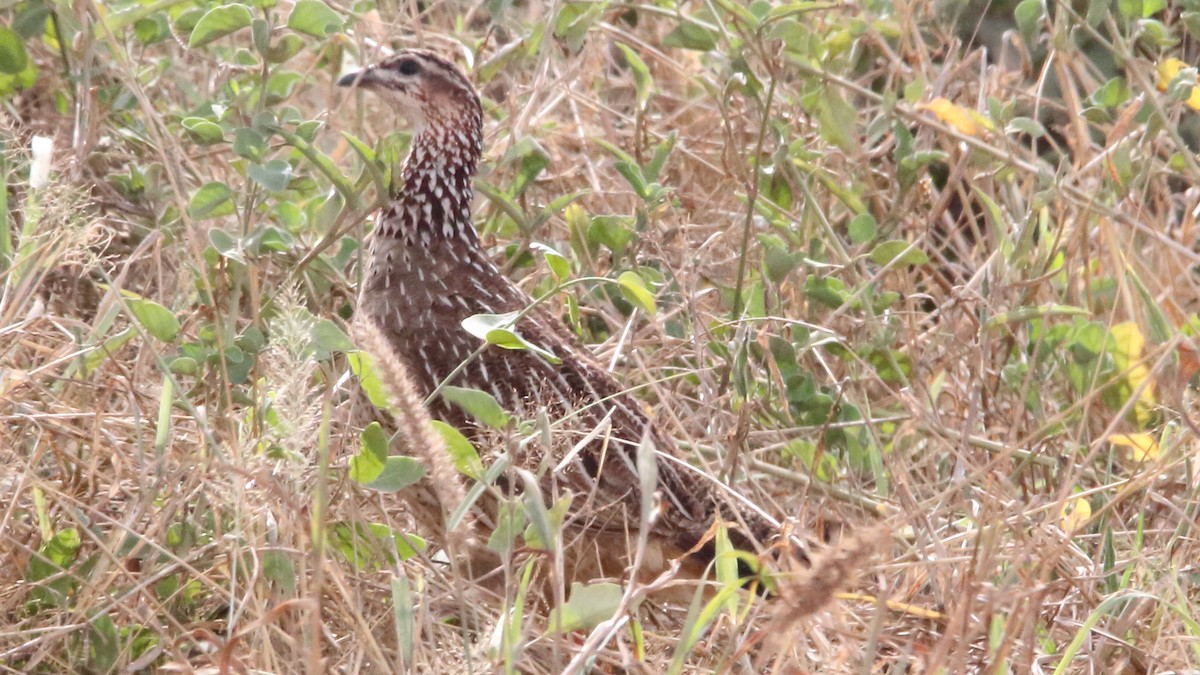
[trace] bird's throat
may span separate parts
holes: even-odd
[[[414,138],[412,148],[402,170],[403,186],[401,194],[384,209],[377,230],[377,236],[400,239],[410,246],[427,246],[434,242],[452,240],[468,246],[478,246],[478,235],[472,223],[472,181],[479,156],[477,136],[463,132],[452,125],[425,126]]]

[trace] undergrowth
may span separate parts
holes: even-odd
[[[208,3],[199,1],[80,3],[23,0],[0,10],[0,92],[3,96],[0,215],[0,668],[14,671],[449,672],[1181,672],[1200,668],[1200,496],[1193,389],[1197,357],[1198,59],[1199,8],[1150,0],[1078,4],[685,2]],[[803,618],[778,599],[755,598],[718,573],[716,596],[663,600],[626,577],[567,586],[552,561],[561,548],[562,502],[514,497],[484,543],[502,559],[498,585],[461,576],[405,506],[404,494],[428,467],[390,449],[380,427],[356,424],[354,387],[370,366],[350,337],[365,238],[410,140],[393,111],[332,85],[338,76],[401,45],[432,48],[462,63],[484,96],[486,144],[474,220],[495,260],[534,297],[543,297],[680,443],[688,459],[816,541],[887,528],[875,562],[829,606]],[[447,444],[478,493],[495,477],[489,448],[469,448],[447,431]],[[474,401],[483,423],[540,435],[539,420],[511,420]]]

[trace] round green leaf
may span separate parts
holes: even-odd
[[[364,440],[364,449],[349,459],[349,478],[359,484],[365,485],[370,483],[381,475],[387,458],[380,459],[366,449]]]
[[[531,250],[541,252],[557,281],[561,282],[566,280],[570,275],[570,265],[568,260],[560,253],[555,249],[545,244],[538,242],[531,242],[530,245]]]
[[[374,359],[368,353],[360,351],[346,353],[348,362],[361,387],[366,394],[371,404],[380,409],[387,409],[390,403],[386,389],[377,376]]]
[[[253,161],[260,161],[267,152],[266,140],[260,133],[250,128],[243,127],[235,130],[234,135],[233,150],[237,155]]]
[[[292,167],[287,161],[275,159],[260,165],[255,163],[247,168],[247,174],[249,178],[270,192],[280,192],[286,189],[292,175]]]
[[[870,255],[871,260],[877,264],[882,265],[894,264],[899,265],[920,265],[928,262],[928,254],[904,240],[893,240],[882,243],[873,250]]]
[[[851,241],[856,244],[861,244],[869,242],[874,239],[877,233],[877,224],[875,219],[869,214],[864,213],[856,216],[848,223],[848,231]]]
[[[38,72],[33,59],[27,59],[25,68],[15,74],[9,74],[0,72],[0,96],[6,96],[9,94],[32,87],[37,80]]]
[[[475,389],[450,386],[444,386],[441,393],[443,399],[459,407],[483,424],[496,429],[502,429],[507,426],[510,418],[491,394]]]
[[[352,340],[331,320],[326,319],[318,322],[311,331],[311,337],[315,345],[321,349],[332,352],[351,352],[357,349]]]
[[[342,29],[344,22],[340,16],[320,0],[298,0],[288,20],[287,26],[293,30],[319,38],[323,38]]]
[[[418,482],[425,476],[426,470],[418,461],[410,457],[392,456],[387,459],[382,471],[376,479],[367,484],[367,487],[383,492],[395,492]]]
[[[630,302],[652,316],[656,314],[656,305],[653,293],[649,290],[641,276],[632,271],[625,271],[618,278],[618,284],[623,296]]]
[[[359,452],[349,460],[349,476],[351,480],[361,484],[368,484],[377,479],[383,472],[388,456],[388,437],[378,422],[371,422],[360,434],[361,447]]]
[[[163,41],[171,37],[170,25],[165,14],[157,13],[149,17],[137,20],[134,24],[134,34],[143,45],[152,45]]]
[[[189,216],[195,219],[202,219],[213,218],[228,215],[234,213],[234,205],[232,199],[233,192],[226,184],[214,181],[203,186],[194,194],[189,202],[188,209]]]
[[[128,300],[129,308],[135,319],[154,337],[165,342],[173,342],[179,334],[180,324],[177,318],[169,309],[153,301],[142,299]]]
[[[488,343],[506,349],[534,352],[551,363],[559,363],[560,359],[550,351],[532,343],[526,340],[514,330],[513,324],[519,316],[519,312],[510,312],[501,314],[481,314],[470,316],[460,323],[467,332],[484,340]]]
[[[194,375],[199,372],[199,365],[195,358],[187,356],[179,356],[172,360],[168,366],[170,371],[175,374],[186,375]]]
[[[220,229],[215,228],[209,231],[209,239],[210,243],[213,247],[221,256],[241,263],[245,262],[239,242],[233,238],[230,234]]]
[[[234,3],[218,5],[203,15],[192,30],[189,42],[189,48],[194,48],[202,46],[249,26],[252,20],[252,15],[250,9],[244,5]]]
[[[21,38],[15,32],[4,26],[0,26],[0,72],[13,75],[20,73],[27,67],[29,61],[28,56]]]
[[[374,457],[379,460],[380,468],[388,456],[388,437],[378,422],[372,422],[361,432],[360,436],[362,451],[370,454]]]
[[[669,47],[676,47],[699,51],[708,51],[716,48],[717,38],[713,33],[701,25],[688,21],[684,21],[669,33],[663,40],[663,45]]]
[[[610,582],[598,582],[585,585],[573,581],[569,599],[562,607],[556,608],[551,612],[550,623],[551,630],[557,632],[569,632],[579,630],[590,630],[613,616],[619,609],[623,595],[622,587]]]
[[[283,35],[265,50],[263,54],[268,63],[279,64],[287,61],[297,54],[304,47],[304,40],[296,35],[287,34]]]
[[[434,427],[441,435],[456,468],[459,472],[478,481],[484,475],[484,467],[477,451],[470,441],[457,429],[439,420],[433,420],[432,423]]]
[[[183,119],[181,123],[195,141],[204,145],[211,145],[222,141],[224,137],[224,131],[219,125],[207,119],[199,117],[189,117]]]

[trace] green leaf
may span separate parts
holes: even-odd
[[[427,549],[427,542],[422,538],[416,535],[409,533],[397,532],[388,528],[396,547],[396,552],[401,561],[407,560],[416,556]],[[372,524],[370,527],[374,530],[377,524]]]
[[[380,196],[387,196],[390,192],[386,166],[379,160],[376,152],[364,142],[348,132],[343,130],[342,134],[363,161],[364,166],[371,177]]]
[[[523,487],[521,498],[529,523],[526,533],[525,540],[527,545],[540,550],[553,551],[557,540],[556,533],[560,530],[556,528],[549,510],[545,506],[544,497],[538,479],[530,472],[520,468],[513,469],[521,479]]]
[[[366,487],[386,493],[396,492],[420,481],[426,474],[425,468],[420,462],[410,457],[392,456],[387,459],[382,471],[376,479],[368,483]]]
[[[203,186],[192,195],[188,207],[188,215],[192,218],[200,220],[229,215],[234,213],[234,204],[232,200],[233,192],[225,183],[213,181]]]
[[[400,575],[392,578],[390,582],[393,605],[393,620],[401,663],[413,663],[413,657],[415,637],[417,632],[415,625],[416,610],[418,603],[411,592],[407,576]]]
[[[130,311],[147,332],[159,340],[170,343],[175,341],[180,329],[180,323],[174,314],[164,306],[150,300],[142,299],[132,299],[127,301]]]
[[[554,24],[554,35],[564,41],[568,51],[572,54],[578,53],[581,49],[591,26],[602,16],[607,3],[594,3],[569,2],[561,4]]]
[[[92,372],[112,354],[118,351],[137,334],[131,327],[126,329],[106,339],[101,345],[93,347],[84,357],[83,374],[88,374]]]
[[[618,284],[622,294],[627,300],[644,311],[651,316],[656,315],[656,305],[654,295],[649,289],[640,275],[633,271],[627,271],[620,274],[618,278]]]
[[[1097,27],[1111,14],[1112,0],[1088,0],[1087,6],[1086,19],[1087,24],[1093,28]]]
[[[488,548],[499,553],[504,553],[512,550],[517,538],[525,528],[525,516],[523,508],[519,502],[511,501],[500,502],[495,520],[496,524],[486,544]]]
[[[1109,80],[1092,94],[1088,100],[1098,106],[1108,109],[1115,108],[1122,105],[1131,98],[1132,92],[1126,80],[1121,77],[1114,77]],[[1184,92],[1181,100],[1186,100],[1190,92]],[[1185,85],[1190,88],[1190,81]]]
[[[474,445],[457,429],[439,420],[433,420],[432,424],[442,437],[448,451],[451,456],[456,469],[461,473],[473,479],[478,480],[482,477],[485,468]]]
[[[502,429],[507,427],[511,418],[509,414],[504,411],[494,397],[490,394],[479,390],[453,386],[444,386],[441,395],[444,400],[459,407],[480,422],[495,429]]]
[[[233,150],[239,156],[254,161],[261,161],[267,151],[266,141],[262,134],[250,128],[244,127],[234,130]]]
[[[861,244],[869,242],[875,239],[877,232],[877,224],[874,218],[869,214],[864,213],[856,216],[848,223],[848,231],[851,241],[855,244]]]
[[[809,275],[805,281],[804,292],[805,296],[830,308],[838,309],[850,298],[844,283],[839,279],[832,277],[821,277],[814,275]]]
[[[855,131],[855,124],[858,118],[857,112],[840,93],[831,87],[827,87],[816,109],[816,116],[819,122],[819,131],[822,137],[831,143],[848,152],[857,152],[859,139]]]
[[[117,626],[108,613],[102,613],[91,619],[87,639],[88,649],[87,670],[94,672],[112,672],[115,668],[120,650]]]
[[[1047,130],[1041,123],[1033,119],[1026,117],[1014,117],[1005,128],[1005,133],[1010,135],[1018,133],[1023,133],[1035,138],[1040,138],[1047,135]]]
[[[374,358],[370,354],[360,351],[347,352],[347,359],[352,372],[358,380],[360,386],[366,394],[372,405],[380,409],[385,409],[389,407],[390,401],[387,391],[376,374]]]
[[[662,169],[674,148],[677,140],[678,134],[677,130],[672,130],[667,137],[662,142],[655,146],[652,158],[642,168],[642,174],[645,179],[652,182],[657,181]]]
[[[298,0],[288,20],[287,25],[290,29],[319,38],[323,38],[331,34],[341,31],[344,24],[343,19],[323,2],[319,0]]]
[[[549,220],[555,215],[561,211],[563,211],[582,198],[590,194],[590,190],[585,189],[574,192],[561,195],[555,198],[543,208],[541,212],[536,219],[534,227],[539,226]]]
[[[1044,15],[1043,0],[1022,0],[1014,10],[1014,18],[1019,32],[1026,45],[1036,45],[1039,27],[1043,20]]]
[[[553,632],[564,633],[579,630],[590,630],[612,617],[620,607],[623,591],[619,585],[611,582],[599,582],[586,585],[578,582],[573,582],[567,603],[551,612],[549,624]]]
[[[199,364],[195,358],[184,356],[179,356],[169,362],[168,367],[171,373],[181,375],[196,375],[199,371]]]
[[[355,344],[332,320],[324,319],[314,325],[311,332],[311,339],[318,348],[331,352],[350,352],[357,351]]]
[[[792,254],[781,246],[765,246],[763,253],[763,262],[769,279],[774,283],[781,283],[803,260],[803,254]]]
[[[368,484],[378,478],[382,472],[388,458],[388,437],[378,422],[371,422],[360,434],[361,450],[349,460],[349,476],[351,480],[361,484]]]
[[[359,199],[357,191],[354,186],[340,171],[330,158],[319,150],[312,146],[310,142],[298,134],[294,134],[282,128],[273,128],[272,131],[280,136],[290,145],[294,147],[311,162],[332,182],[338,193],[352,208],[358,208]]]
[[[460,323],[467,332],[484,340],[488,343],[506,349],[532,352],[552,363],[556,364],[562,361],[552,352],[530,342],[517,333],[513,327],[513,322],[517,320],[520,312],[509,312],[501,314],[481,314],[470,316]]]
[[[588,241],[604,245],[618,255],[625,251],[633,237],[633,233],[629,226],[633,224],[633,219],[625,216],[595,216],[588,222],[586,237]]]
[[[694,22],[684,21],[669,33],[663,40],[663,46],[681,48],[699,51],[710,51],[716,47],[717,41],[715,34],[706,28]]]
[[[261,165],[252,163],[247,169],[247,174],[249,178],[270,192],[281,192],[287,188],[292,176],[292,167],[286,160],[275,159]]]
[[[0,26],[0,72],[12,75],[20,73],[26,69],[29,63],[29,59],[22,40],[15,32],[4,26]]]
[[[372,422],[360,433],[360,438],[362,446],[362,451],[367,453],[374,458],[379,461],[380,465],[387,459],[388,455],[389,440],[387,435],[383,430],[379,422]]]
[[[506,151],[502,161],[506,163],[519,162],[518,171],[511,186],[506,192],[510,197],[514,197],[522,193],[550,163],[550,155],[533,137],[526,137],[514,144]]]
[[[715,540],[715,568],[717,581],[722,587],[735,586],[740,586],[738,573],[737,552],[734,548],[730,539],[727,527],[722,524],[717,529]],[[737,617],[738,599],[736,595],[729,595],[725,607],[729,617]]]
[[[261,554],[263,576],[277,585],[289,597],[295,593],[298,574],[287,553],[276,550],[264,550]]]
[[[618,161],[614,163],[614,167],[627,181],[639,197],[645,200],[649,194],[648,183],[643,174],[640,167],[633,163],[622,161]]]
[[[906,241],[900,240],[893,240],[882,243],[872,250],[870,257],[873,262],[880,265],[920,265],[928,262],[928,254]]]
[[[201,117],[189,117],[183,119],[181,123],[195,141],[204,145],[211,145],[223,141],[224,137],[224,131],[219,125],[212,121]]]
[[[635,88],[635,95],[638,107],[644,109],[652,93],[653,85],[653,79],[646,64],[634,50],[626,45],[618,42],[615,46],[620,49],[633,73]]]
[[[701,608],[700,604],[707,596],[697,592],[690,608],[683,629],[679,632],[671,664],[666,672],[671,675],[683,672],[684,664],[688,656],[718,616],[728,597],[742,591],[738,585],[722,586]]]
[[[45,34],[47,21],[52,9],[48,2],[26,2],[21,4],[25,8],[14,12],[9,27],[19,35],[24,41]],[[11,7],[14,3],[9,3],[5,6]]]
[[[570,274],[570,263],[563,255],[553,248],[539,242],[531,242],[529,246],[531,250],[542,253],[556,280],[561,283],[569,278]]]
[[[228,233],[223,230],[215,228],[209,231],[209,239],[210,243],[220,256],[242,263],[246,262],[239,243]]]
[[[465,499],[453,511],[447,521],[446,526],[447,530],[453,530],[460,524],[465,516],[483,494],[499,477],[508,467],[510,462],[507,453],[501,453],[497,459],[488,469],[481,480],[472,485],[468,491]]]
[[[290,34],[281,35],[278,40],[264,51],[263,55],[267,62],[273,64],[280,64],[287,61],[301,51],[305,44],[303,39],[296,35]]]
[[[615,145],[601,138],[595,138],[592,140],[612,155],[617,160],[629,164],[636,165],[637,161],[634,157]]]
[[[1143,15],[1143,4],[1142,0],[1118,0],[1117,4],[1120,11],[1125,18],[1130,19],[1141,18]]]
[[[202,16],[193,29],[189,41],[189,48],[196,48],[207,44],[249,26],[252,20],[251,10],[245,5],[233,3],[219,5],[210,10]]]
[[[487,197],[498,210],[514,222],[520,231],[527,232],[532,229],[529,222],[522,208],[508,191],[499,190],[481,182],[476,188]]]
[[[37,69],[34,60],[27,59],[25,68],[15,74],[9,74],[0,72],[0,96],[5,96],[12,93],[32,87],[37,80]]]

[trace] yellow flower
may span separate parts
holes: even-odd
[[[1143,433],[1133,434],[1115,434],[1109,437],[1109,442],[1115,445],[1129,448],[1128,457],[1131,463],[1136,464],[1155,459],[1160,455],[1160,449],[1158,443],[1151,435]]]
[[[994,126],[989,119],[977,112],[957,105],[945,98],[938,97],[926,104],[919,104],[916,108],[930,110],[941,121],[949,125],[959,132],[971,136],[981,136],[983,130],[993,131]]]
[[[1112,327],[1110,332],[1116,344],[1113,354],[1114,363],[1119,370],[1126,373],[1125,377],[1131,391],[1136,391],[1149,377],[1150,372],[1147,366],[1141,362],[1145,345],[1145,339],[1135,322],[1125,322]],[[1154,391],[1154,382],[1148,382],[1135,405],[1135,414],[1138,424],[1144,428],[1150,421],[1156,401]]]
[[[1064,502],[1060,512],[1060,527],[1064,532],[1071,533],[1081,528],[1092,515],[1090,504],[1085,497],[1074,497]]]
[[[1159,91],[1166,92],[1170,84],[1184,68],[1191,67],[1180,59],[1170,58],[1160,62],[1157,67],[1158,80],[1156,84]],[[1186,102],[1188,106],[1195,110],[1200,110],[1200,87],[1195,86],[1194,80],[1190,95]]]

